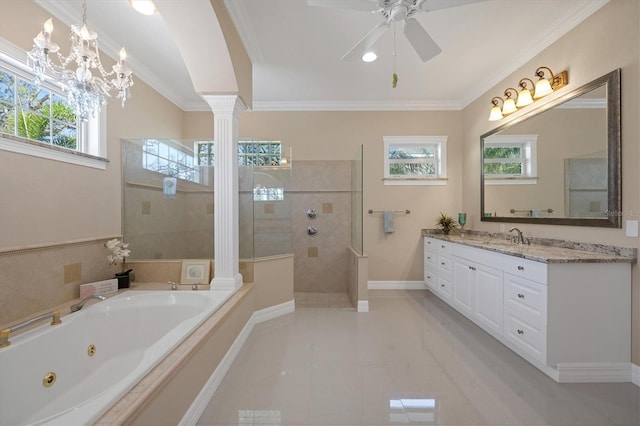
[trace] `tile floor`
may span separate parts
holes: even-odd
[[[347,293],[326,292],[322,293],[316,292],[298,292],[294,294],[296,309],[332,309],[349,310],[354,311],[355,309],[352,304]]]
[[[640,388],[630,383],[608,384],[558,384],[552,380],[426,291],[370,291],[370,312],[358,314],[352,311],[320,309],[297,309],[294,313],[256,326],[199,421],[200,425],[390,425],[415,424],[488,425],[640,425]]]

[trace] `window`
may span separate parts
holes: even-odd
[[[80,122],[67,102],[62,87],[46,81],[39,86],[32,83],[33,75],[26,65],[26,52],[0,38],[0,133],[0,149],[66,162],[104,169],[106,165],[105,160],[76,155],[79,153],[102,158],[106,157],[106,149],[101,122],[105,118],[104,112],[86,122]],[[37,144],[27,144],[23,139],[39,142]]]
[[[483,150],[483,168],[485,183],[490,184],[535,184],[537,172],[536,163],[536,151],[537,135],[496,135],[485,139]]]
[[[238,142],[238,164],[242,166],[279,166],[282,160],[281,151],[281,143],[277,141],[266,141],[242,140]],[[207,141],[196,141],[194,145],[197,156],[198,165],[205,166],[210,166],[214,165],[215,142]]]
[[[446,185],[446,136],[385,136],[383,140],[384,144],[384,185]]]
[[[143,163],[143,168],[173,177],[193,182],[200,183],[200,172],[198,167],[195,163],[193,153],[187,152],[188,148],[177,142],[162,141],[154,139],[149,139],[144,141],[142,149],[143,153],[142,157]]]

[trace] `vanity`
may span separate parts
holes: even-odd
[[[625,382],[631,380],[631,263],[635,261],[635,250],[598,245],[579,244],[570,249],[571,244],[558,240],[541,240],[542,244],[516,244],[506,239],[504,234],[467,233],[463,236],[440,234],[424,229],[424,282],[431,292],[485,331],[558,382]]]

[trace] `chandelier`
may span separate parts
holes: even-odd
[[[130,94],[129,90],[133,83],[131,70],[125,65],[126,53],[124,46],[119,53],[119,59],[108,73],[104,68],[100,59],[96,32],[87,27],[87,6],[85,0],[83,4],[82,26],[72,25],[70,37],[71,45],[69,55],[65,57],[59,53],[60,47],[51,40],[53,25],[51,18],[46,21],[43,29],[33,40],[33,49],[28,54],[30,65],[35,75],[34,82],[38,86],[44,81],[45,73],[64,86],[68,102],[73,109],[77,117],[84,121],[88,120],[89,115],[94,117],[102,105],[106,104],[107,98],[111,96],[110,92],[115,91],[123,106]]]

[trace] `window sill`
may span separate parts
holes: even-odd
[[[0,150],[41,158],[83,166],[98,169],[105,170],[109,160],[104,158],[95,156],[40,142],[0,132]]]
[[[498,178],[490,178],[484,177],[484,185],[532,185],[537,184],[538,177],[520,177]]]
[[[447,184],[447,178],[423,178],[417,177],[415,178],[383,178],[384,185],[409,186],[423,185],[424,186],[443,186]]]

